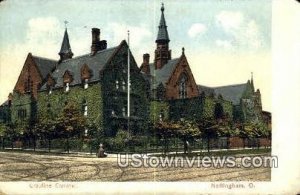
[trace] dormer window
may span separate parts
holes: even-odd
[[[49,87],[48,94],[51,95],[52,93],[52,87]]]
[[[120,81],[116,80],[115,85],[115,86],[118,91],[119,87],[119,82]]]
[[[69,92],[70,89],[69,84],[70,83],[66,83],[65,88],[65,92]]]
[[[84,89],[87,89],[88,87],[88,79],[85,79],[84,82]]]

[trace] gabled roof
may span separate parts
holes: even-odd
[[[215,94],[216,96],[221,95],[225,100],[230,101],[235,105],[238,105],[240,102],[240,100],[244,94],[247,88],[247,83],[242,83],[244,84],[239,84],[231,85],[216,87],[209,87],[201,85],[198,85],[199,92],[200,94],[204,91],[208,96],[211,93]]]
[[[171,76],[178,63],[180,59],[181,58],[174,58],[176,59],[169,60],[167,64],[166,64],[160,69],[156,69],[155,71],[154,63],[149,64],[151,76],[154,77],[155,80],[152,87],[155,88],[161,83],[164,85],[165,85]]]
[[[57,63],[57,61],[55,60],[45,58],[36,56],[32,56],[34,61],[35,61],[38,68],[40,72],[43,79],[45,79],[49,73],[50,73],[54,70]]]
[[[99,51],[93,55],[89,54],[84,55],[69,59],[61,62],[55,71],[53,71],[52,76],[55,80],[57,84],[53,87],[55,88],[64,86],[63,85],[63,76],[67,70],[71,73],[73,77],[73,81],[69,85],[74,85],[82,83],[81,78],[81,68],[86,64],[92,72],[91,76],[90,81],[94,81],[99,80],[99,71],[103,69],[106,64],[113,55],[117,50],[119,46],[116,47],[114,47],[107,49]],[[42,90],[47,88],[46,87],[46,83],[42,88]]]
[[[161,41],[161,40],[165,41],[169,41],[169,37],[167,29],[167,27],[164,15],[164,6],[162,3],[161,12],[161,16],[160,20],[159,29],[156,41]]]

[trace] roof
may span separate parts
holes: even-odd
[[[156,69],[155,71],[154,63],[149,64],[151,76],[155,77],[155,81],[153,85],[153,88],[156,88],[161,82],[164,86],[169,79],[173,72],[173,71],[178,63],[180,58],[177,58],[170,60],[160,69]]]
[[[244,84],[239,84],[231,85],[216,87],[210,87],[199,85],[198,84],[199,93],[201,93],[204,91],[205,93],[209,92],[209,93],[213,92],[216,96],[220,95],[226,100],[231,101],[234,105],[238,105],[240,102],[240,100],[242,97],[247,88],[247,83],[242,83]]]
[[[61,49],[59,53],[59,54],[63,54],[72,53],[71,48],[69,41],[68,32],[67,34],[67,29],[65,29],[65,31],[62,44]]]
[[[8,106],[8,100],[5,101],[5,102],[0,105],[0,107]]]
[[[161,10],[161,14],[160,23],[158,28],[159,28],[158,32],[157,39],[156,41],[163,40],[169,41],[169,37],[167,29],[167,27],[164,15],[164,5],[162,4]]]
[[[52,74],[52,77],[55,79],[56,83],[55,88],[58,87],[62,87],[63,85],[63,77],[64,73],[68,70],[72,75],[73,76],[73,80],[71,84],[69,85],[74,85],[79,84],[82,82],[81,77],[81,69],[86,63],[92,72],[91,76],[90,81],[95,81],[99,79],[99,71],[102,70],[105,65],[106,64],[117,49],[119,47],[113,47],[111,48],[99,51],[94,55],[88,54],[76,57],[76,58],[69,59],[61,62],[57,68]],[[42,88],[42,89],[46,89],[46,83]]]
[[[50,72],[51,73],[54,70],[57,63],[57,61],[55,60],[45,58],[36,56],[32,56],[39,70],[42,75],[41,75],[44,80]]]

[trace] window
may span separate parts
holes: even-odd
[[[66,83],[65,90],[67,93],[69,90],[69,83]]]
[[[26,109],[19,109],[18,112],[18,117],[19,119],[23,119],[26,118],[27,114]]]
[[[115,111],[113,109],[111,112],[112,116],[115,116]]]
[[[85,79],[84,82],[84,89],[87,89],[88,87],[88,79]]]
[[[84,116],[87,116],[88,114],[88,108],[86,104],[84,107]]]
[[[125,118],[126,114],[126,108],[124,106],[122,109],[122,114]]]
[[[48,94],[51,95],[52,93],[52,87],[49,87],[49,89]]]
[[[161,109],[159,116],[159,121],[162,121],[164,117],[163,109],[162,111]]]
[[[180,81],[179,82],[179,98],[183,99],[186,98],[187,98],[187,77],[184,73],[181,77]]]
[[[119,81],[117,79],[115,82],[115,87],[118,91],[119,87]]]
[[[126,90],[126,85],[125,81],[122,81],[122,89],[125,90]]]

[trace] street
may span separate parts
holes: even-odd
[[[0,152],[0,181],[270,181],[271,177],[271,168],[203,168],[205,167],[180,168],[176,167],[168,168],[159,167],[155,168],[136,168],[132,167],[122,168],[117,165],[117,157],[97,158],[91,156],[83,157],[74,157],[63,155],[34,154],[13,152]]]

